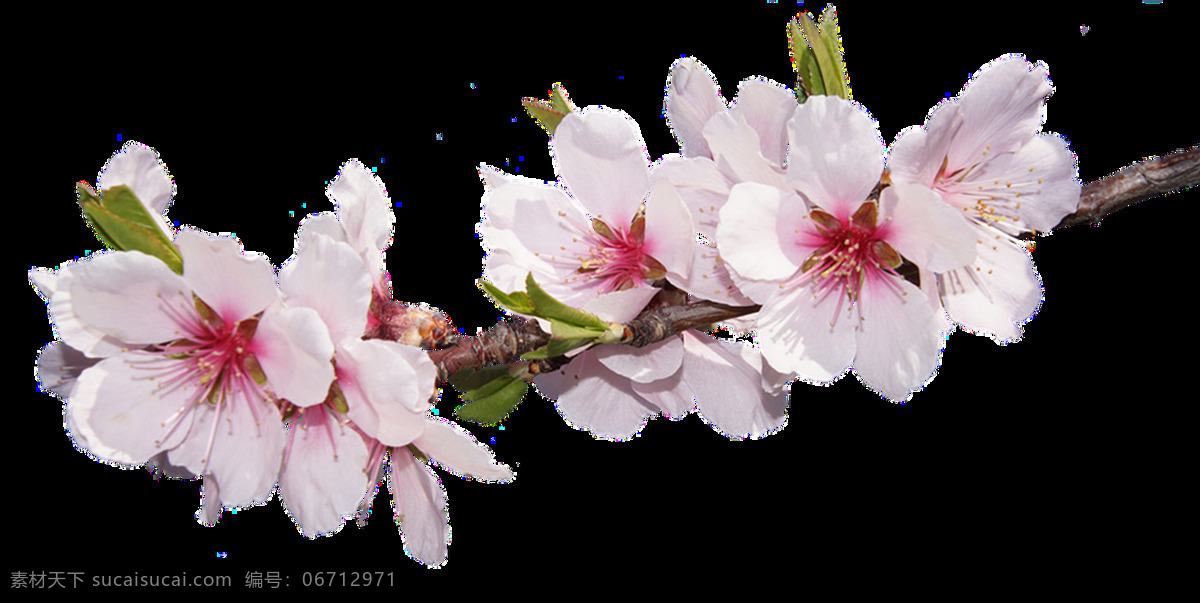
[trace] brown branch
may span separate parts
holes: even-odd
[[[1135,203],[1180,189],[1200,185],[1200,146],[1184,151],[1180,151],[1134,164],[1107,177],[1084,185],[1081,194],[1078,211],[1065,217],[1055,229],[1086,223],[1098,223],[1106,216]]]

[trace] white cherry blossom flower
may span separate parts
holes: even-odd
[[[896,402],[906,400],[933,377],[950,327],[941,309],[895,271],[904,258],[933,270],[953,269],[973,260],[974,248],[969,226],[926,188],[908,185],[885,188],[878,203],[866,200],[879,179],[883,166],[883,146],[872,118],[857,105],[836,97],[814,96],[799,108],[789,125],[788,177],[792,183],[788,191],[754,182],[736,184],[722,212],[717,235],[719,248],[741,290],[763,306],[756,319],[757,339],[767,362],[779,372],[794,372],[813,382],[830,382],[851,368],[867,386]]]
[[[977,258],[971,265],[945,272],[921,274],[922,287],[937,295],[953,320],[967,330],[987,335],[1000,345],[1021,339],[1024,325],[1035,316],[1045,292],[1026,245],[1016,236],[1037,231],[1048,231],[1077,207],[1081,188],[1073,155],[1062,137],[1037,133],[1045,120],[1045,99],[1052,91],[1045,63],[1031,65],[1020,55],[1005,55],[981,68],[958,96],[933,108],[924,126],[903,130],[891,148],[888,164],[892,182],[917,184],[933,190],[974,228]]]

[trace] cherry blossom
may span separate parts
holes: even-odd
[[[551,143],[556,168],[566,188],[515,176],[505,178],[493,177],[483,199],[483,219],[478,229],[488,253],[484,277],[504,291],[524,290],[526,274],[532,273],[539,285],[553,296],[571,306],[583,307],[599,297],[623,307],[616,320],[627,320],[635,316],[658,291],[645,281],[672,275],[683,279],[688,273],[692,259],[693,228],[686,209],[670,185],[651,187],[648,157],[636,123],[624,113],[599,107],[590,107],[564,116]]]
[[[975,254],[969,228],[928,190],[918,186],[900,185],[885,188],[878,203],[866,199],[878,181],[883,167],[883,146],[872,118],[856,104],[836,97],[815,96],[798,109],[789,124],[788,177],[791,184],[787,190],[754,182],[737,183],[722,211],[717,234],[719,248],[741,290],[763,306],[756,320],[757,338],[767,363],[780,372],[794,372],[813,382],[831,382],[851,368],[866,385],[894,402],[906,400],[932,378],[951,327],[940,308],[897,272],[904,258],[933,270],[952,269],[970,262]]]
[[[99,461],[125,466],[139,466],[157,457],[205,479],[206,498],[234,508],[264,503],[273,494],[285,437],[274,400],[284,398],[308,403],[324,397],[334,372],[329,361],[333,351],[325,326],[311,309],[281,307],[271,264],[261,257],[243,253],[234,240],[183,229],[175,239],[185,263],[182,277],[157,259],[135,251],[100,254],[61,269],[51,307],[65,309],[70,319],[115,341],[130,345],[81,372],[67,402],[67,428],[76,444]],[[88,351],[70,332],[59,331],[67,345]]]
[[[1019,55],[1006,55],[982,67],[957,97],[933,107],[924,126],[905,129],[892,145],[888,163],[892,182],[918,184],[934,191],[969,223],[975,232],[977,259],[970,265],[945,272],[921,274],[922,287],[939,297],[952,319],[967,330],[986,335],[1002,345],[1022,338],[1023,326],[1035,316],[1044,296],[1042,283],[1025,243],[1016,236],[1051,229],[1077,208],[1080,192],[1074,156],[1061,136],[1037,133],[1045,119],[1045,99],[1052,91],[1045,63],[1031,64]]]

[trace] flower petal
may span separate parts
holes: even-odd
[[[757,133],[762,156],[776,166],[784,166],[788,143],[788,130],[786,125],[798,106],[795,93],[783,85],[764,78],[750,78],[740,83],[738,93],[729,112],[745,119],[746,123]]]
[[[230,237],[208,236],[192,229],[181,229],[175,240],[184,261],[184,279],[193,292],[212,308],[229,325],[237,323],[260,312],[277,299],[276,276],[270,263],[260,254],[243,251],[241,245]]]
[[[334,346],[324,323],[314,309],[301,307],[289,308],[279,304],[272,304],[259,320],[255,334],[247,349],[256,359],[276,395],[300,406],[310,406],[324,401],[334,377],[332,361]]]
[[[696,240],[693,244],[692,269],[687,280],[669,277],[670,283],[696,297],[732,306],[748,306],[755,305],[754,301],[748,297],[739,289],[729,271],[724,260],[720,258],[716,248]]]
[[[797,108],[789,125],[788,180],[822,208],[842,221],[847,220],[877,184],[882,173],[884,145],[878,131],[878,124],[861,106],[835,96],[813,96]]]
[[[635,382],[648,383],[669,377],[678,371],[683,360],[684,347],[680,338],[668,337],[667,339],[639,348],[618,345],[600,346],[591,352],[599,362],[612,371]]]
[[[739,183],[732,188],[729,199],[721,211],[721,220],[717,227],[718,247],[721,257],[734,272],[735,280],[739,277],[757,280],[784,280],[796,272],[800,265],[797,260],[804,261],[787,244],[787,240],[776,235],[778,227],[781,223],[780,214],[786,212],[784,204],[798,200],[795,195],[785,196],[778,188],[757,183]]]
[[[686,331],[682,337],[686,353],[683,365],[684,377],[695,394],[698,414],[716,430],[731,439],[760,438],[779,431],[786,424],[789,394],[771,395],[761,389],[760,360],[758,352],[739,342],[727,342],[705,335]]]
[[[372,272],[382,270],[384,266],[383,251],[390,246],[396,219],[384,185],[380,179],[366,166],[356,159],[351,159],[341,166],[338,174],[327,189],[327,195],[336,208],[338,218],[346,232],[348,241]]]
[[[863,383],[889,400],[897,402],[905,401],[931,381],[936,373],[947,338],[952,327],[940,308],[936,308],[920,290],[905,280],[887,276],[877,279],[867,279],[860,296],[861,314],[854,367],[855,372]],[[884,278],[890,279],[891,283],[883,282]]]
[[[1052,92],[1045,63],[1031,65],[1022,55],[1005,55],[981,67],[973,76],[957,99],[963,122],[961,130],[955,135],[948,151],[949,159],[954,165],[965,166],[977,162],[986,149],[992,154],[1015,151],[1033,136],[1045,120],[1045,98]]]
[[[221,503],[228,508],[240,508],[264,504],[273,496],[283,454],[285,434],[275,406],[260,398],[234,397],[227,398],[218,406],[199,404],[193,413],[194,420],[187,438],[169,452],[168,457],[171,463],[183,466],[196,475],[211,474],[219,479]]]
[[[409,444],[424,431],[425,417],[429,414],[429,400],[434,390],[433,379],[423,380],[417,368],[419,356],[429,362],[422,350],[388,341],[369,340],[342,343],[338,349],[337,373],[339,386],[346,398],[349,408],[348,416],[368,435],[389,446],[403,446]]]
[[[316,235],[298,252],[297,256],[280,270],[280,287],[288,299],[288,303],[315,309],[328,329],[332,342],[361,338],[366,327],[372,288],[371,276],[361,259],[350,246],[322,235]]]
[[[393,509],[403,542],[404,552],[411,558],[430,567],[438,567],[446,562],[451,535],[446,492],[439,479],[427,465],[418,461],[406,449],[393,449],[390,467],[388,473],[388,487],[393,499]]]
[[[758,314],[756,342],[760,344],[763,356],[777,372],[796,373],[803,379],[818,383],[827,383],[839,379],[851,364],[855,351],[854,324],[857,320],[848,301],[840,300],[841,313],[839,313],[839,297],[845,294],[835,291],[815,298],[811,286],[800,286],[781,290],[764,304]]]
[[[783,189],[789,188],[783,169],[763,156],[761,150],[762,146],[757,133],[746,121],[744,116],[727,112],[722,112],[713,116],[705,126],[704,134],[713,155],[713,160],[722,174],[733,182],[757,182]]]
[[[140,252],[132,251],[100,254],[67,267],[60,273],[59,288],[51,305],[56,320],[62,321],[62,337],[70,344],[86,353],[111,352],[111,348],[103,338],[95,335],[100,332],[116,341],[139,344],[161,343],[186,336],[177,316],[194,316],[195,312],[188,284],[161,261]]]
[[[127,186],[156,219],[155,223],[169,240],[175,236],[164,216],[175,193],[175,184],[155,149],[130,139],[108,161],[98,175],[97,184],[102,191],[121,185]]]
[[[636,123],[625,113],[601,107],[590,107],[567,114],[560,123],[551,142],[556,170],[572,194],[594,218],[602,219],[615,227],[624,227],[630,223],[649,189],[648,169],[649,163],[646,148]]]
[[[994,235],[985,239],[987,230],[980,227],[981,236],[978,246],[978,258],[972,265],[935,276],[942,303],[953,320],[969,331],[988,336],[1001,345],[1018,340],[1022,337],[1022,326],[1033,318],[1044,299],[1044,288],[1028,251],[1006,236]]]
[[[649,255],[662,264],[670,274],[681,276],[689,274],[692,257],[692,243],[695,239],[695,232],[689,212],[676,191],[668,182],[658,181],[655,185],[650,198],[646,205],[644,242],[642,252]]]
[[[35,366],[35,378],[38,383],[39,391],[49,393],[65,401],[69,398],[75,386],[75,382],[83,371],[99,362],[99,360],[90,358],[59,339],[49,343],[40,350]]]
[[[702,133],[704,126],[713,115],[727,109],[715,78],[703,63],[691,57],[683,57],[675,61],[669,73],[664,104],[668,125],[679,144],[682,154],[687,157],[711,157],[711,152]]]
[[[432,461],[434,465],[460,477],[483,481],[507,483],[515,479],[515,475],[507,465],[497,463],[493,452],[462,427],[439,417],[430,417],[426,420],[423,433],[413,441],[414,445]]]
[[[895,184],[884,189],[880,199],[880,210],[885,220],[876,233],[896,250],[919,266],[935,272],[940,272],[964,266],[974,260],[976,233],[955,209],[943,202],[937,194],[925,187],[911,184]]]
[[[639,397],[630,386],[630,381],[605,368],[590,351],[579,355],[559,371],[563,376],[563,386],[554,405],[566,423],[577,430],[590,431],[596,439],[619,441],[631,439],[640,433],[650,418],[660,411]]]
[[[359,506],[368,492],[368,478],[364,470],[368,459],[368,452],[362,437],[354,430],[338,422],[336,415],[329,413],[326,407],[293,417],[288,426],[290,441],[286,458],[279,475],[279,491],[284,508],[304,537],[314,538],[339,532],[347,520],[355,516]]]

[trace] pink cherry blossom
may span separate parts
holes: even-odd
[[[688,212],[670,186],[651,187],[648,157],[636,124],[625,114],[597,106],[568,114],[559,125],[551,144],[556,167],[565,188],[518,177],[494,178],[483,198],[483,220],[478,229],[488,253],[484,277],[504,291],[523,290],[526,276],[529,272],[549,294],[569,305],[582,307],[601,296],[621,301],[625,321],[637,314],[657,291],[645,281],[670,275],[686,276],[692,260],[693,231]]]
[[[184,260],[184,275],[176,275],[159,260],[138,252],[106,253],[63,268],[51,309],[64,308],[73,321],[131,347],[107,357],[80,373],[68,400],[67,423],[75,443],[100,461],[122,465],[142,465],[156,457],[206,479],[206,497],[233,508],[264,503],[273,494],[285,438],[275,402],[279,398],[310,402],[324,397],[333,375],[330,359],[333,349],[326,330],[313,310],[281,307],[271,264],[261,257],[243,253],[235,241],[183,229],[175,239]],[[66,344],[74,344],[72,333],[62,332]]]
[[[1026,245],[1017,235],[1052,229],[1064,216],[1076,210],[1081,189],[1073,155],[1062,137],[1037,133],[1045,119],[1045,99],[1052,91],[1045,64],[1030,65],[1021,55],[1007,55],[982,67],[958,96],[933,108],[924,126],[903,130],[892,147],[888,163],[892,182],[917,184],[933,190],[975,230],[977,260],[965,267],[943,272],[921,274],[922,287],[939,297],[952,319],[966,329],[983,334],[1002,344],[1021,339],[1024,324],[1034,317],[1043,299],[1043,287]]]
[[[763,306],[756,319],[757,339],[767,362],[778,372],[796,373],[813,382],[830,382],[851,369],[870,387],[893,401],[904,401],[934,376],[950,326],[940,308],[895,271],[904,258],[935,270],[953,269],[972,260],[974,252],[969,228],[928,190],[911,185],[885,188],[878,203],[866,200],[883,170],[883,146],[872,118],[857,105],[836,97],[815,96],[799,108],[789,125],[788,190],[749,181],[735,185],[722,212],[717,234],[719,248],[741,290]]]

